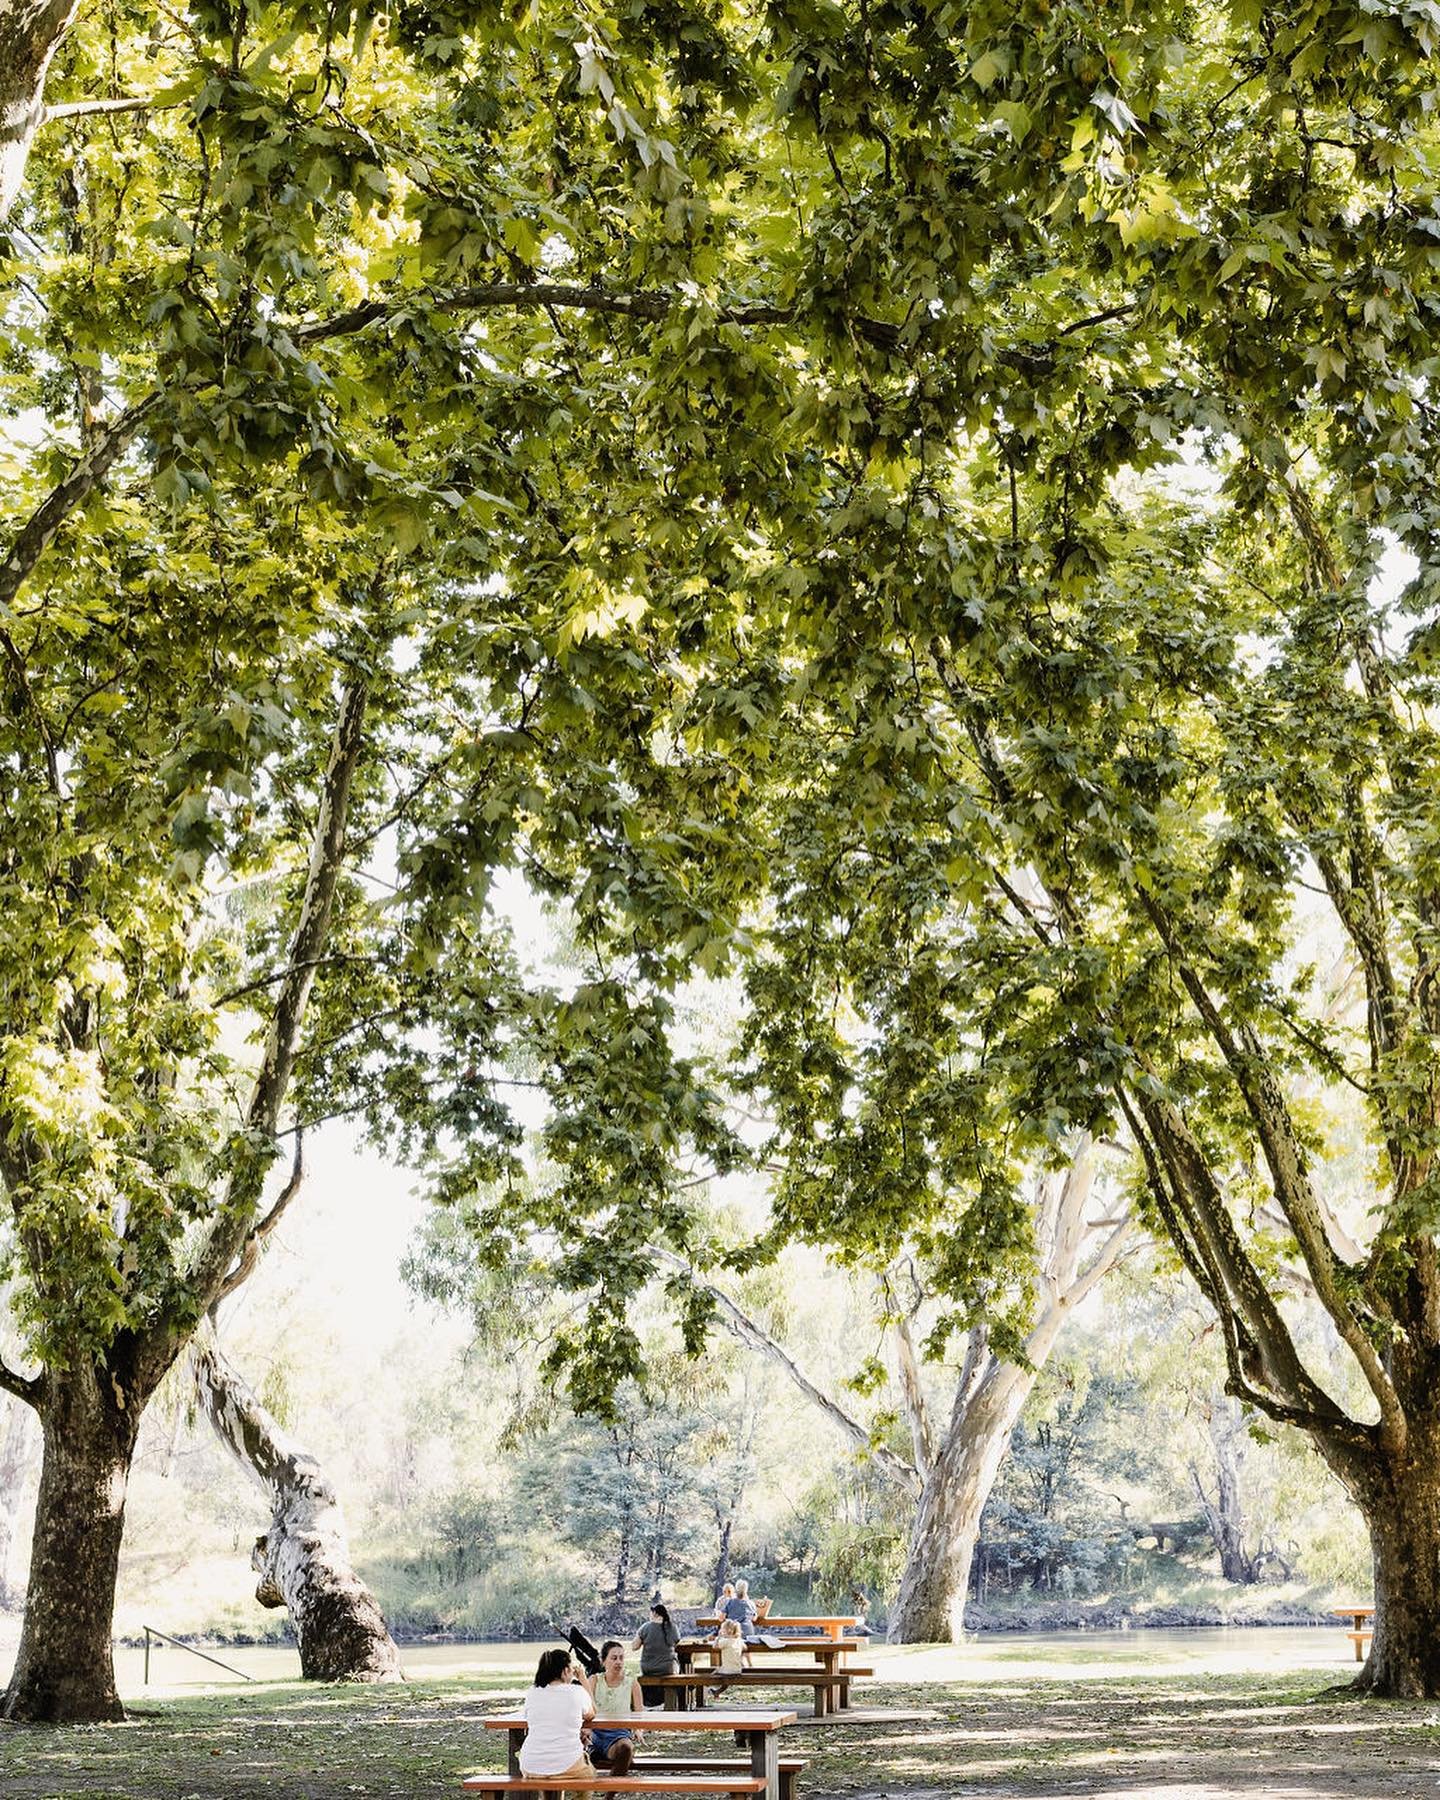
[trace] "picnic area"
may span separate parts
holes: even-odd
[[[1363,1709],[1327,1690],[1343,1672],[1344,1641],[1296,1653],[1297,1668],[1278,1670],[1268,1655],[1245,1671],[1197,1656],[1177,1667],[1173,1648],[1128,1660],[1107,1662],[1100,1646],[1073,1662],[1048,1640],[1038,1654],[997,1661],[985,1654],[960,1678],[937,1652],[879,1652],[881,1675],[866,1696],[866,1722],[786,1726],[780,1733],[782,1754],[804,1760],[799,1799],[883,1794],[897,1800],[932,1800],[941,1794],[988,1800],[1047,1800],[1094,1794],[1129,1800],[1151,1793],[1184,1800],[1272,1793],[1324,1800],[1363,1793],[1387,1800],[1433,1793],[1439,1754],[1434,1709],[1421,1704]],[[417,1669],[405,1687],[316,1692],[296,1682],[197,1690],[135,1700],[128,1725],[52,1738],[33,1732],[11,1734],[5,1766],[7,1799],[179,1800],[192,1793],[227,1800],[280,1791],[304,1800],[337,1800],[350,1795],[459,1797],[464,1774],[505,1768],[504,1732],[485,1728],[515,1708],[515,1646],[467,1651],[475,1666],[450,1676]],[[668,1733],[645,1749],[713,1758],[718,1745],[708,1737]]]
[[[164,0],[0,0],[0,1791],[26,1800],[675,1793],[705,1799],[1407,1793],[1440,1785],[1440,23],[1440,0]]]

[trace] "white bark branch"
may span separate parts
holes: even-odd
[[[722,1324],[738,1340],[776,1364],[800,1392],[829,1419],[850,1442],[868,1454],[875,1464],[913,1496],[918,1494],[922,1483],[916,1469],[889,1449],[875,1444],[868,1429],[848,1414],[806,1375],[793,1358],[728,1296],[711,1283],[698,1279],[690,1265],[674,1253],[652,1244],[647,1250],[654,1260],[683,1274],[714,1301]]]
[[[922,1478],[927,1475],[933,1461],[934,1434],[908,1317],[902,1316],[895,1323],[896,1358],[902,1402],[910,1431],[916,1468]]]
[[[133,97],[104,99],[98,98],[58,104],[45,109],[42,121],[45,125],[62,120],[82,117],[128,113],[147,110],[164,110],[183,104],[178,101],[159,103],[153,98],[139,96]]]

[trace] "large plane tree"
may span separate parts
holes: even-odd
[[[23,1353],[0,1367],[0,1385],[40,1414],[45,1448],[24,1627],[4,1711],[19,1720],[116,1717],[109,1634],[128,1473],[143,1409],[214,1304],[246,1277],[277,1214],[294,1132],[337,1111],[362,1114],[446,1185],[444,1146],[462,1143],[465,1175],[504,1173],[518,1136],[499,1081],[519,1045],[527,1082],[551,1088],[570,1219],[651,1201],[642,1234],[684,1242],[685,1214],[666,1199],[681,1146],[728,1154],[704,1094],[667,1052],[659,968],[552,989],[520,981],[490,903],[493,874],[507,863],[585,911],[623,896],[678,940],[706,930],[681,888],[647,885],[629,834],[626,777],[700,645],[692,630],[756,516],[774,513],[797,378],[763,336],[786,309],[709,293],[732,224],[711,203],[739,151],[725,148],[727,107],[746,98],[743,76],[703,17],[604,22],[262,7],[155,14],[144,6],[65,24],[61,9],[0,9],[0,52],[20,31],[53,35],[4,64],[3,462],[0,466],[0,980],[6,1033],[0,1057],[0,1240]],[[727,394],[776,425],[743,455]],[[705,501],[724,482],[723,519]]]

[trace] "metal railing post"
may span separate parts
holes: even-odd
[[[222,1661],[155,1628],[145,1626],[145,1680],[148,1685],[149,1654],[151,1637],[158,1639],[212,1664],[248,1682],[253,1682],[256,1678]]]

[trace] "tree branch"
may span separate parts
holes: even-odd
[[[934,1434],[908,1317],[903,1315],[896,1319],[894,1326],[900,1391],[911,1436],[916,1469],[922,1480],[927,1476],[934,1460]]]
[[[46,108],[42,122],[43,126],[59,120],[99,115],[119,114],[147,110],[164,110],[180,105],[181,101],[159,102],[146,96],[109,99],[90,99],[58,104]]]
[[[835,1425],[856,1447],[864,1451],[912,1496],[918,1496],[921,1484],[917,1470],[889,1449],[875,1444],[867,1428],[849,1415],[804,1374],[794,1359],[717,1286],[696,1278],[694,1269],[682,1258],[659,1246],[649,1245],[646,1252],[656,1261],[683,1274],[714,1301],[724,1327],[739,1341],[768,1359],[783,1371],[795,1387]]]
[[[682,308],[682,297],[668,291],[626,291],[549,282],[483,283],[423,298],[431,312],[480,313],[499,310],[538,311],[553,308],[621,316],[661,323]],[[310,344],[347,336],[415,311],[415,296],[397,303],[383,300],[370,301],[332,317],[289,325],[289,333],[297,344]],[[1059,341],[1073,334],[1122,317],[1134,309],[1133,302],[1078,319],[1059,329],[1052,340],[1032,345],[1017,345],[998,353],[997,360],[1028,366],[1052,353]],[[794,324],[803,317],[799,307],[760,302],[735,303],[715,309],[715,323],[760,326]],[[847,314],[845,322],[854,335],[875,348],[892,351],[902,347],[909,324]]]
[[[599,287],[540,282],[480,284],[424,297],[424,305],[433,313],[481,313],[500,310],[537,311],[553,308],[627,317],[658,324],[681,309],[681,297],[669,292],[620,291]],[[288,327],[296,344],[311,344],[348,336],[415,311],[416,298],[403,301],[374,300],[330,317]],[[756,302],[723,306],[715,311],[715,323],[748,326],[792,324],[800,315],[795,307]],[[876,347],[894,350],[901,342],[902,326],[883,321],[859,317],[851,321],[858,335]]]
[[[1379,1353],[1337,1280],[1336,1258],[1308,1172],[1303,1148],[1282,1093],[1252,1027],[1243,1027],[1238,1036],[1230,1031],[1215,1001],[1180,946],[1172,922],[1149,893],[1141,895],[1145,909],[1172,958],[1196,1008],[1229,1067],[1254,1124],[1271,1177],[1272,1188],[1293,1232],[1317,1295],[1361,1367],[1380,1408],[1385,1435],[1395,1456],[1403,1454],[1408,1431],[1405,1414]]]
[[[232,1165],[217,1221],[193,1268],[191,1287],[204,1313],[216,1302],[251,1229],[265,1168],[274,1146],[279,1116],[296,1059],[309,996],[328,930],[332,905],[343,862],[350,786],[364,746],[363,726],[370,685],[369,676],[351,674],[342,693],[314,829],[306,884],[284,977],[279,988],[243,1129],[231,1143]]]
[[[299,1193],[304,1177],[303,1146],[303,1126],[296,1125],[291,1174],[269,1210],[254,1226],[241,1249],[234,1267],[226,1277],[208,1312],[213,1323],[220,1303],[241,1286],[253,1271],[264,1244],[277,1227],[289,1206]]]
[[[1229,1319],[1246,1327],[1243,1344],[1227,1324],[1227,1350],[1232,1356],[1232,1380],[1243,1384],[1251,1404],[1262,1380],[1278,1398],[1264,1410],[1320,1434],[1343,1438],[1353,1448],[1365,1439],[1366,1428],[1355,1423],[1307,1370],[1269,1289],[1245,1250],[1208,1161],[1178,1108],[1168,1101],[1136,1095],[1154,1145],[1169,1170],[1169,1202],[1183,1210],[1194,1241],[1208,1269],[1222,1325]]]
[[[8,1392],[38,1411],[42,1402],[44,1386],[43,1377],[26,1377],[11,1369],[0,1359],[0,1389]]]
[[[88,497],[140,430],[146,419],[159,407],[161,396],[158,390],[127,409],[101,433],[90,450],[79,459],[68,476],[49,493],[32,514],[13,541],[5,561],[0,566],[0,611],[9,608],[71,511]]]

